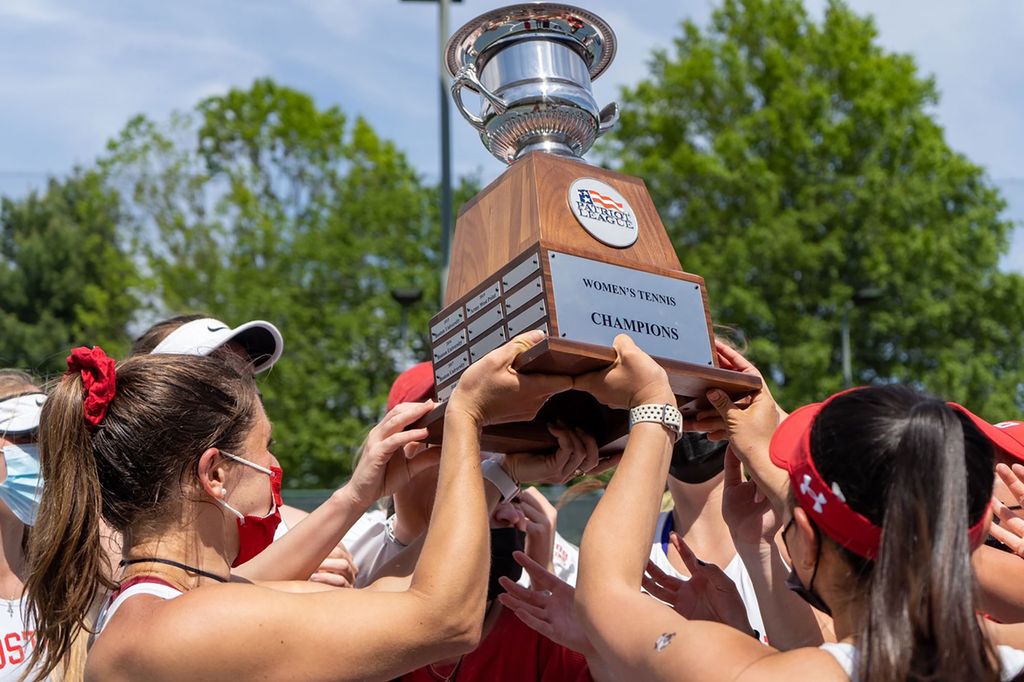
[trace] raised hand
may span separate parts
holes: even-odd
[[[547,455],[532,453],[513,453],[505,455],[502,459],[502,466],[513,479],[520,483],[544,483],[559,484],[598,468],[598,447],[594,438],[582,430],[559,426],[549,426],[549,431],[557,438],[558,448],[554,453]]]
[[[742,464],[730,447],[726,451],[725,460],[722,505],[723,516],[729,528],[730,533],[736,545],[757,545],[763,541],[771,542],[780,525],[767,497],[763,495],[755,482],[744,480],[742,473]]]
[[[353,587],[358,571],[351,554],[343,544],[339,543],[311,576],[308,580],[338,587]]]
[[[1012,509],[998,499],[994,497],[992,502],[995,515],[999,522],[991,524],[989,532],[991,536],[1009,548],[1020,557],[1024,558],[1024,515],[1019,510],[1024,501],[1024,466],[1017,464],[1010,466],[1001,463],[996,465],[996,473],[1017,501],[1017,509]]]
[[[718,566],[701,562],[677,534],[671,533],[670,540],[677,550],[691,575],[690,580],[683,580],[666,574],[652,562],[648,563],[642,583],[643,588],[654,597],[668,604],[678,613],[687,619],[715,621],[728,625],[746,633],[753,633],[744,604],[735,585]]]
[[[462,375],[448,403],[448,412],[462,412],[470,415],[479,426],[501,423],[531,420],[543,405],[552,395],[571,389],[574,381],[569,376],[537,374],[521,374],[511,367],[517,356],[543,340],[545,336],[544,332],[535,330],[518,336],[502,346],[492,351],[470,366]]]
[[[438,464],[440,455],[439,448],[423,448],[418,442],[428,436],[427,428],[404,430],[431,411],[437,405],[430,400],[423,403],[401,403],[388,412],[382,421],[370,431],[365,442],[360,458],[346,487],[358,504],[367,507],[381,497],[392,494],[406,484],[417,473]],[[401,451],[401,456],[394,456]]]
[[[586,634],[575,616],[573,607],[575,590],[522,552],[515,552],[513,556],[530,576],[531,588],[526,588],[505,577],[498,578],[506,592],[497,598],[503,606],[511,609],[520,620],[542,635],[563,646],[589,657],[594,653]]]
[[[665,370],[640,348],[627,335],[621,334],[614,339],[613,346],[617,354],[615,361],[607,368],[575,377],[574,388],[591,393],[599,402],[614,408],[629,408],[648,403],[676,404],[676,400],[670,388]]]

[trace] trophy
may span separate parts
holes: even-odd
[[[610,26],[592,12],[566,5],[542,2],[515,5],[487,12],[458,29],[446,45],[445,62],[454,79],[451,90],[457,109],[479,133],[484,146],[509,168],[463,207],[457,219],[444,308],[429,323],[438,407],[416,425],[430,429],[429,442],[440,442],[445,403],[468,366],[516,335],[536,328],[547,331],[547,339],[519,356],[517,371],[576,375],[606,367],[616,358],[611,345],[616,334],[625,333],[664,367],[684,415],[706,407],[705,392],[715,386],[736,397],[760,387],[758,377],[719,368],[703,278],[684,271],[642,180],[588,164],[581,158],[619,119],[615,102],[599,109],[590,84],[611,65],[617,42]],[[621,439],[628,431],[628,413],[601,405],[590,395],[572,391],[552,397],[533,422],[490,426],[482,434],[482,449],[496,452],[549,450],[555,443],[546,426],[555,421],[583,428],[603,446]],[[480,96],[478,109],[465,102],[467,90]]]

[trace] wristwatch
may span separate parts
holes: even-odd
[[[521,491],[519,484],[503,469],[498,461],[490,460],[484,460],[481,464],[481,468],[484,478],[492,483],[499,490],[503,502],[508,502],[518,497]]]
[[[678,441],[682,434],[682,415],[676,406],[669,404],[646,404],[632,408],[629,412],[629,425],[630,431],[635,424],[648,422],[661,424],[674,434],[674,441]]]

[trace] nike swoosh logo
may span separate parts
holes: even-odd
[[[229,328],[227,326],[213,327],[212,327],[208,325],[207,327],[208,331],[213,332],[224,330]]]

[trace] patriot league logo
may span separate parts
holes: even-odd
[[[573,182],[568,191],[568,202],[570,207],[580,224],[594,237],[606,245],[618,248],[625,248],[635,243],[638,235],[638,226],[635,213],[620,193],[608,184],[592,178],[581,178]]]

